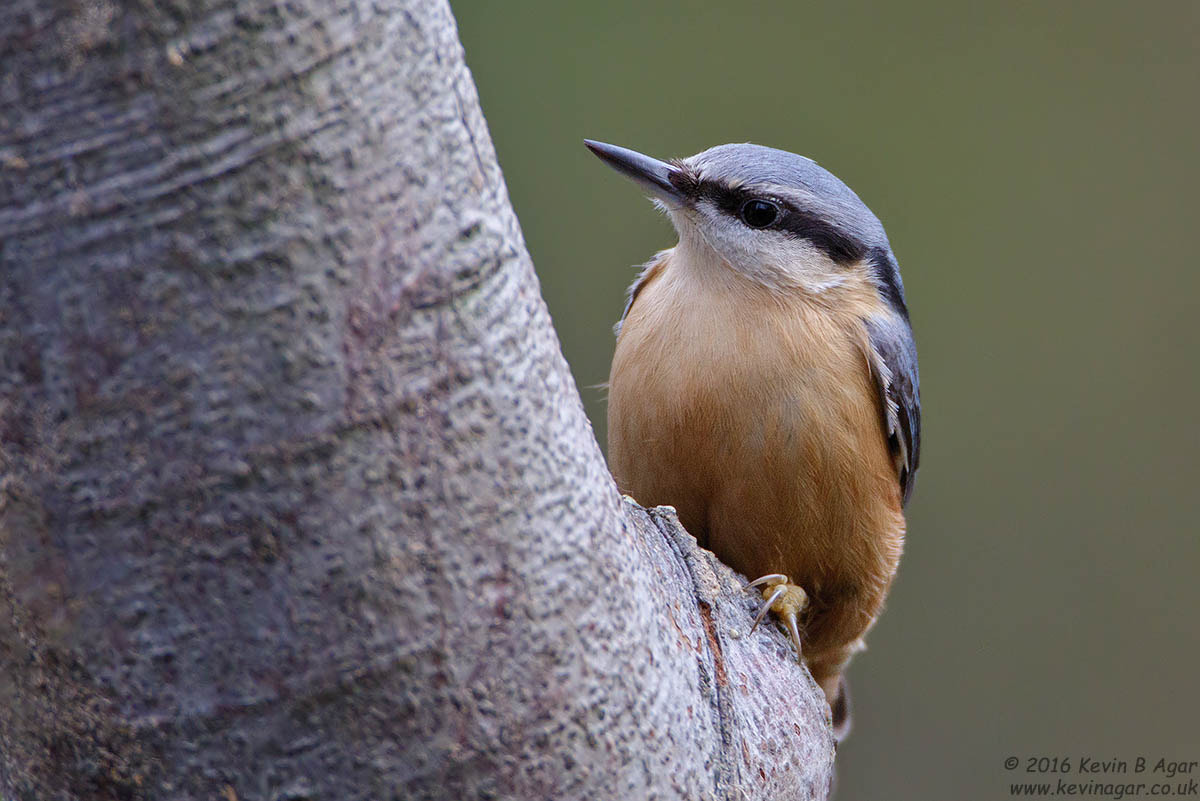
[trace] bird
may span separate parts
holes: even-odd
[[[837,742],[850,731],[850,706],[844,671],[879,615],[899,565],[906,529],[904,510],[913,490],[919,459],[921,422],[917,353],[898,264],[881,222],[848,186],[813,160],[787,151],[749,143],[719,145],[687,158],[664,161],[615,145],[585,139],[587,149],[634,182],[670,217],[679,241],[644,264],[628,292],[608,382],[608,460],[619,490],[645,506],[673,505],[684,528],[729,567],[754,579],[747,584],[763,595],[755,627],[769,610],[784,625],[795,652],[825,694]]]

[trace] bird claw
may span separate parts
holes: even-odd
[[[776,586],[771,588],[769,596],[764,591],[764,603],[761,607],[756,616],[750,631],[751,634],[755,631],[762,620],[771,609],[775,602],[779,600],[787,590],[782,586]]]
[[[762,587],[761,592],[764,602],[755,619],[751,631],[751,634],[768,612],[773,612],[784,622],[797,655],[798,660],[802,661],[801,642],[799,631],[798,618],[808,605],[808,594],[800,587],[791,583],[788,576],[781,574],[768,574],[749,583],[745,589],[753,589]]]
[[[746,585],[746,589],[754,588],[766,584],[774,585],[791,583],[789,577],[783,574],[777,573],[762,576],[750,582]]]

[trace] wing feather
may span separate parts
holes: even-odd
[[[627,301],[620,320],[614,326],[614,333],[618,336],[620,335],[621,327],[641,290],[651,282],[660,273],[674,249],[667,249],[658,253],[648,262],[644,265],[641,271],[627,292]]]
[[[896,466],[903,502],[907,503],[911,495],[919,462],[921,424],[920,413],[919,380],[915,345],[908,321],[897,314],[890,313],[869,319],[867,325],[871,350],[871,361],[884,412],[889,443]]]

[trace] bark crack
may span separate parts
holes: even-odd
[[[697,575],[695,562],[701,551],[698,544],[682,527],[674,511],[664,507],[645,510],[672,551],[684,567],[691,582],[699,616],[703,627],[708,652],[711,656],[711,672],[703,653],[697,652],[697,660],[704,694],[711,702],[713,718],[720,737],[721,745],[713,769],[715,789],[725,798],[735,799],[739,762],[735,755],[739,750],[736,742],[737,718],[730,694],[731,688],[722,645],[713,611],[713,587]],[[689,539],[690,543],[681,542],[681,534]]]

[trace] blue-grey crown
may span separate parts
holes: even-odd
[[[796,191],[805,201],[806,210],[837,226],[863,244],[866,249],[883,248],[890,252],[890,246],[881,223],[855,192],[838,178],[811,159],[789,152],[759,145],[745,143],[716,146],[682,161],[701,177],[727,184],[756,185],[775,185]]]

